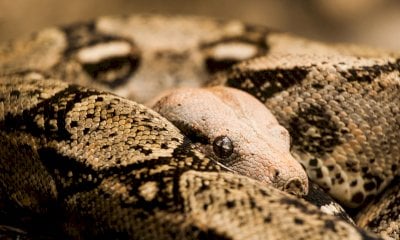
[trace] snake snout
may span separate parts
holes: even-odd
[[[272,166],[268,170],[271,181],[274,186],[279,189],[291,194],[298,196],[305,196],[308,192],[308,177],[305,171],[299,162],[296,161],[290,154],[285,157],[280,157],[278,161],[273,162]]]
[[[294,195],[301,196],[302,196],[306,195],[308,191],[307,184],[299,178],[295,177],[290,179],[285,183],[283,191],[284,189],[284,191]]]

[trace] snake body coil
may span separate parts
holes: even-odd
[[[64,232],[73,238],[188,239],[323,239],[374,239],[372,235],[332,216],[322,213],[317,207],[284,192],[246,177],[227,172],[211,158],[198,151],[194,143],[167,120],[154,111],[127,98],[143,103],[171,87],[196,87],[208,85],[224,85],[247,91],[267,106],[292,136],[292,153],[305,167],[309,177],[342,203],[351,207],[362,206],[386,189],[399,174],[399,68],[399,59],[395,53],[346,45],[329,45],[302,39],[291,35],[233,21],[220,21],[191,17],[133,16],[129,17],[106,17],[90,22],[43,30],[28,38],[5,43],[0,48],[0,202],[18,213],[22,210],[44,218],[52,216],[60,221]],[[389,217],[386,207],[378,207],[381,212],[361,224],[376,232],[385,231],[386,236],[399,237],[396,226],[399,214]],[[396,204],[398,190],[394,189],[378,206]]]

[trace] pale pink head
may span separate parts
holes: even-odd
[[[260,181],[271,184],[280,189],[298,195],[305,195],[308,191],[308,178],[300,163],[296,161],[290,153],[290,137],[288,131],[279,124],[276,119],[266,107],[254,97],[240,90],[224,87],[214,87],[203,89],[180,89],[172,91],[160,97],[153,107],[158,112],[174,124],[207,156],[217,161],[224,166],[233,171]]]

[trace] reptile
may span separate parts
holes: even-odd
[[[308,40],[259,26],[246,25],[237,21],[221,21],[195,17],[173,17],[140,15],[125,17],[104,17],[94,21],[43,30],[25,39],[5,43],[0,47],[1,105],[2,162],[1,191],[3,200],[12,206],[28,209],[42,216],[60,208],[66,234],[78,238],[101,236],[128,238],[218,238],[233,239],[274,237],[279,238],[374,238],[363,231],[323,213],[308,203],[252,179],[225,171],[221,165],[197,150],[195,145],[166,120],[147,108],[125,99],[129,98],[143,104],[165,90],[174,87],[198,87],[206,85],[223,85],[245,90],[263,102],[289,131],[292,138],[291,152],[305,167],[310,177],[342,203],[354,207],[360,206],[381,192],[398,174],[396,145],[398,124],[397,117],[398,61],[395,53],[350,45],[331,45]],[[107,106],[107,110],[96,113],[96,104]],[[7,164],[11,159],[20,163],[21,167]],[[100,116],[105,113],[99,124],[92,122]],[[74,84],[89,86],[100,90],[91,90]],[[110,91],[121,97],[106,93],[101,90]]]
[[[398,224],[400,221],[399,209],[400,203],[400,187],[399,180],[395,180],[390,188],[386,191],[380,197],[375,199],[357,214],[356,221],[358,226],[379,233],[382,237],[398,239],[400,235],[400,225]]]
[[[114,95],[61,82],[36,73],[29,72],[16,75],[9,75],[0,80],[3,96],[2,112],[8,113],[2,116],[1,127],[1,163],[2,197],[9,196],[5,201],[7,209],[28,210],[40,217],[50,216],[63,224],[64,230],[69,237],[76,239],[104,238],[121,239],[264,239],[270,238],[283,239],[303,238],[376,239],[348,223],[322,213],[316,207],[271,186],[241,175],[221,171],[221,167],[195,149],[191,142],[180,133],[178,129],[155,112],[139,104]]]
[[[238,90],[219,86],[211,88],[199,89],[182,88],[172,91],[153,101],[157,102],[151,105],[153,109],[178,127],[205,155],[216,160],[226,167],[235,172],[269,184],[296,195],[306,195],[308,191],[308,181],[307,176],[300,164],[296,161],[290,153],[290,138],[286,129],[279,125],[275,117],[267,110],[263,104],[250,95]]]
[[[397,110],[398,96],[395,92],[399,89],[398,66],[396,58],[373,58],[363,59],[351,56],[336,56],[300,55],[292,56],[290,61],[283,69],[279,69],[281,56],[271,55],[267,58],[256,59],[248,66],[240,65],[223,79],[229,85],[246,85],[248,90],[256,96],[267,105],[284,126],[288,129],[293,139],[292,152],[306,168],[310,177],[343,203],[351,207],[358,207],[381,191],[398,175],[397,132],[398,125]],[[294,72],[285,78],[283,72],[287,67]],[[320,77],[314,74],[323,76],[323,80],[329,83],[320,85]],[[254,83],[266,86],[262,88],[254,88]],[[258,69],[261,63],[264,69]],[[285,82],[279,82],[283,77]],[[288,101],[281,101],[284,97]]]

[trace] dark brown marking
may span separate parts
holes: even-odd
[[[241,89],[249,93],[263,102],[269,98],[280,92],[285,90],[292,86],[299,84],[304,80],[308,73],[308,70],[303,68],[296,67],[291,69],[284,69],[278,68],[265,70],[255,71],[246,71],[241,70],[239,74],[237,70],[233,70],[232,74],[227,79],[226,85],[236,88]],[[245,88],[243,84],[246,80],[250,80],[254,86]],[[265,84],[266,82],[270,86],[263,88],[259,88]]]
[[[300,225],[304,224],[304,220],[296,217],[294,219],[294,223]]]
[[[312,105],[305,109],[299,109],[298,115],[294,117],[290,120],[288,129],[292,138],[292,143],[295,148],[303,152],[311,153],[317,156],[322,156],[327,153],[331,153],[336,146],[341,144],[339,128],[331,119],[322,106]],[[309,128],[313,128],[319,132],[318,136],[308,134]]]
[[[353,203],[360,204],[364,201],[364,197],[365,198],[363,193],[362,192],[358,192],[354,194],[351,200]]]
[[[339,73],[350,82],[354,81],[371,83],[373,81],[378,78],[381,74],[386,73],[392,72],[400,69],[399,62],[400,61],[395,61],[397,62],[388,62],[387,64],[381,65],[365,66],[347,70]]]
[[[104,43],[117,42],[121,41],[126,42],[130,45],[132,50],[125,56],[112,57],[104,59],[96,63],[81,63],[83,70],[89,74],[93,80],[97,81],[111,88],[115,88],[126,83],[129,79],[137,70],[140,64],[140,53],[135,45],[131,40],[118,36],[108,35],[98,32],[94,22],[86,22],[70,25],[62,28],[64,31],[67,37],[68,46],[64,53],[67,58],[73,58],[76,53],[83,48],[93,46]],[[113,79],[109,79],[110,75],[114,77]],[[111,72],[114,74],[107,74]]]

